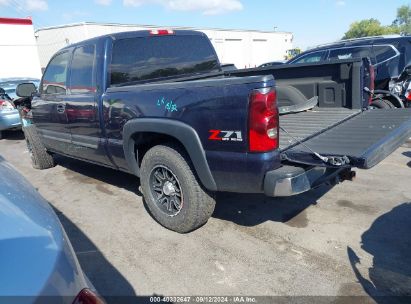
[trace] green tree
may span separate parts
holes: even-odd
[[[397,9],[397,17],[394,21],[392,26],[398,28],[400,33],[403,35],[407,35],[411,34],[411,9],[410,5],[403,5]]]
[[[367,19],[355,22],[351,24],[349,29],[344,35],[343,39],[360,38],[360,37],[373,36],[392,34],[399,34],[399,29],[396,25],[386,26],[382,26],[380,22],[376,19],[372,18],[371,19]]]

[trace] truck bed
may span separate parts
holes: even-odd
[[[295,138],[301,141],[305,141],[335,126],[360,113],[362,111],[357,109],[337,108],[321,108],[317,107],[312,110],[298,113],[284,115],[280,116],[280,150],[284,151],[293,147],[299,144],[294,138]]]

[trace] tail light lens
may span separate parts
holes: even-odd
[[[371,92],[373,92],[375,88],[375,69],[373,65],[370,65],[370,88],[369,88]],[[372,93],[371,95],[370,93],[369,100],[369,104],[371,104],[373,99]]]
[[[278,110],[276,100],[276,91],[272,88],[266,88],[253,91],[250,97],[249,126],[249,152],[267,152],[278,148],[279,144],[278,122],[279,122]]]
[[[91,290],[86,288],[82,290],[81,291],[77,296],[73,302],[73,304],[106,304],[106,302],[94,292]]]
[[[14,105],[9,101],[5,100],[1,100],[0,98],[0,111],[3,110],[12,110],[14,109]]]

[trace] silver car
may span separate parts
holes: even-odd
[[[18,84],[28,82],[33,82],[38,88],[39,80],[30,78],[29,79],[23,78],[14,78],[10,79],[0,79],[0,140],[2,137],[3,131],[6,130],[21,129],[21,123],[18,111],[15,107],[12,101],[13,99],[17,98],[16,93],[16,88]]]

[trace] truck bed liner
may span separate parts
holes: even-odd
[[[287,132],[280,129],[280,150],[284,151],[294,146],[300,144],[291,137],[294,137],[301,141],[304,141],[334,126],[335,126],[353,116],[359,114],[362,110],[341,108],[314,108],[313,110],[309,111],[292,114],[289,114],[280,116],[280,126],[286,130]]]

